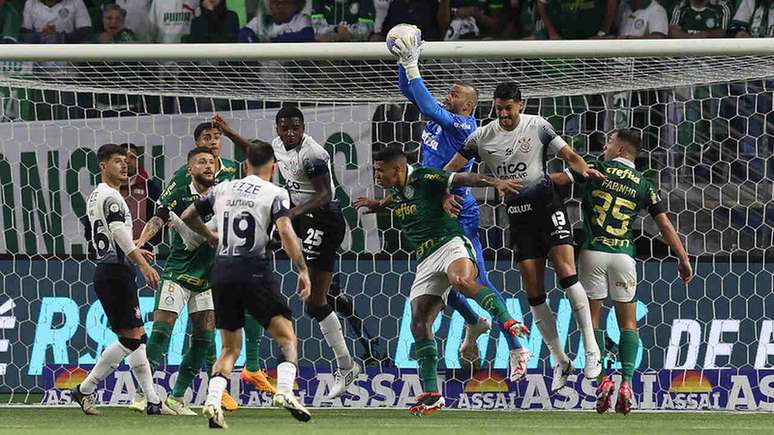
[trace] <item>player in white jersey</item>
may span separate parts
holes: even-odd
[[[297,340],[291,319],[292,313],[284,297],[274,285],[273,268],[266,254],[266,247],[272,225],[276,225],[284,249],[298,270],[299,275],[297,289],[299,295],[306,300],[310,292],[309,272],[289,216],[290,203],[287,191],[269,182],[274,174],[275,163],[273,151],[269,145],[251,147],[248,151],[245,178],[218,184],[209,194],[187,208],[180,219],[216,247],[216,256],[211,275],[211,280],[215,310],[216,326],[220,331],[223,345],[220,355],[212,369],[203,415],[209,419],[210,427],[227,428],[220,404],[227,380],[241,351],[242,333],[246,311],[267,329],[280,347],[284,361],[277,366],[277,391],[273,398],[274,405],[285,408],[299,421],[308,421],[312,416],[295,397],[292,390],[296,375],[298,361]],[[201,219],[211,213],[217,222],[218,235],[213,234]]]
[[[306,312],[318,322],[323,336],[335,355],[337,367],[334,377],[334,385],[328,395],[329,399],[340,396],[357,378],[361,370],[350,354],[345,342],[339,318],[330,305],[327,298],[337,251],[344,237],[346,226],[339,204],[334,199],[330,155],[311,136],[304,134],[304,120],[302,112],[296,107],[286,106],[279,110],[276,116],[276,128],[278,136],[271,143],[293,207],[289,213],[296,232],[302,239],[305,258],[309,265],[312,288],[310,297],[306,302]]]
[[[589,167],[554,130],[552,126],[540,116],[520,114],[524,104],[518,84],[512,83],[500,83],[494,91],[494,104],[498,120],[472,132],[461,149],[444,169],[451,171],[460,170],[471,157],[483,161],[492,173],[499,178],[519,179],[523,186],[520,192],[505,198],[510,224],[511,245],[516,254],[534,320],[555,362],[552,390],[557,391],[565,386],[567,377],[574,371],[574,366],[564,351],[557,332],[555,318],[546,302],[544,283],[544,273],[547,257],[551,260],[560,283],[570,301],[577,325],[582,334],[586,355],[584,375],[588,378],[595,378],[601,371],[600,352],[595,339],[586,292],[578,280],[575,266],[572,234],[562,198],[546,173],[546,160],[549,152],[560,157],[574,170],[592,179],[605,179],[604,175]]]
[[[118,337],[118,341],[105,348],[94,367],[83,382],[71,390],[72,397],[87,415],[99,415],[93,396],[99,384],[126,358],[133,373],[147,393],[147,414],[155,415],[162,414],[162,404],[153,387],[153,380],[146,354],[145,345],[147,341],[140,312],[134,270],[127,258],[138,266],[147,284],[155,288],[160,282],[159,275],[148,262],[153,259],[153,254],[136,246],[132,240],[132,215],[118,188],[128,181],[126,148],[113,144],[107,144],[100,147],[97,154],[102,181],[87,199],[87,212],[92,232],[91,242],[97,257],[94,278],[94,288],[111,328]]]

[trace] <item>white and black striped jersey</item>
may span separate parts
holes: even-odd
[[[276,219],[286,215],[290,206],[289,196],[287,191],[254,175],[242,179],[221,183],[215,186],[210,192],[195,203],[197,210],[201,216],[212,214],[217,223],[219,242],[215,256],[222,258],[265,258],[266,245],[269,241],[269,232]]]
[[[325,149],[310,136],[304,133],[301,143],[293,149],[287,150],[281,139],[277,137],[272,141],[272,145],[277,163],[281,174],[285,181],[285,187],[289,192],[291,201],[294,206],[305,203],[317,194],[311,181],[316,176],[327,173],[331,174],[331,157]],[[335,191],[331,175],[331,193]]]
[[[466,159],[474,158],[484,162],[491,172],[498,178],[517,179],[523,182],[523,191],[543,181],[546,176],[547,151],[555,154],[567,144],[555,131],[549,122],[540,116],[521,114],[516,128],[512,131],[504,130],[496,119],[485,126],[477,129],[469,135],[460,152]]]
[[[132,217],[128,206],[119,191],[104,183],[100,183],[87,199],[87,213],[92,234],[91,243],[97,256],[96,263],[121,264],[129,265],[126,249],[133,249],[134,245],[121,247],[116,235],[118,231],[125,231],[131,242],[132,226]]]

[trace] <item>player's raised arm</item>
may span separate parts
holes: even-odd
[[[223,134],[231,140],[238,149],[244,153],[247,153],[248,149],[253,146],[253,143],[245,139],[232,129],[223,117],[216,113],[211,120],[213,127],[220,129]]]
[[[201,215],[213,214],[214,193],[213,193],[201,198],[196,202],[190,205],[183,213],[180,217],[184,223],[197,233],[207,239],[211,246],[216,246],[218,242],[218,236],[213,233],[203,221]]]
[[[489,176],[482,175],[474,173],[453,173],[449,182],[449,188],[454,188],[462,186],[477,187],[495,187],[503,196],[510,193],[517,193],[522,186],[521,182],[515,179],[501,179]]]

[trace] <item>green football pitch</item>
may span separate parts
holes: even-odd
[[[313,418],[309,423],[297,423],[285,411],[270,409],[241,409],[226,416],[230,434],[261,434],[282,435],[287,434],[322,435],[379,434],[390,435],[443,433],[447,435],[534,434],[684,434],[692,433],[711,434],[774,434],[774,413],[633,413],[628,416],[609,414],[599,416],[592,412],[534,411],[457,411],[447,410],[421,418],[413,417],[404,410],[312,410]],[[180,434],[189,435],[211,432],[204,417],[148,417],[120,408],[102,408],[103,416],[87,417],[75,408],[0,408],[0,433],[17,435],[36,434],[77,435],[106,434],[136,435],[157,434]]]

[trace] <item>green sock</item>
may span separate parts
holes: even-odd
[[[212,375],[212,369],[214,365],[217,360],[217,351],[215,339],[213,334],[213,338],[208,348],[204,363],[204,366],[207,373],[208,377]]]
[[[606,369],[604,364],[605,350],[605,331],[601,329],[594,329],[595,339],[600,351],[600,355],[602,356],[602,370],[597,379],[600,383],[605,375],[606,377]]]
[[[631,384],[636,360],[639,345],[639,338],[637,330],[623,329],[621,332],[621,336],[619,344],[620,355],[623,371],[623,379]]]
[[[200,370],[204,363],[211,346],[214,341],[214,331],[198,331],[193,334],[191,345],[184,355],[179,369],[178,376],[173,388],[172,393],[172,397],[183,397],[188,387],[192,384],[193,380]]]
[[[492,315],[493,318],[497,320],[502,324],[504,324],[508,321],[513,320],[504,303],[501,299],[497,297],[496,293],[492,290],[486,287],[482,287],[474,296],[475,301],[483,308]]]
[[[152,374],[160,365],[164,354],[168,351],[171,333],[174,325],[165,322],[155,321],[153,324],[151,333],[146,348],[147,356]]]
[[[245,313],[245,323],[244,327],[245,337],[245,345],[246,357],[245,368],[250,371],[257,371],[261,369],[261,366],[259,362],[260,354],[260,344],[264,334],[264,329],[254,317],[247,313]]]
[[[418,364],[420,377],[423,383],[424,392],[439,392],[437,377],[438,353],[435,339],[420,339],[415,341],[415,351]]]

